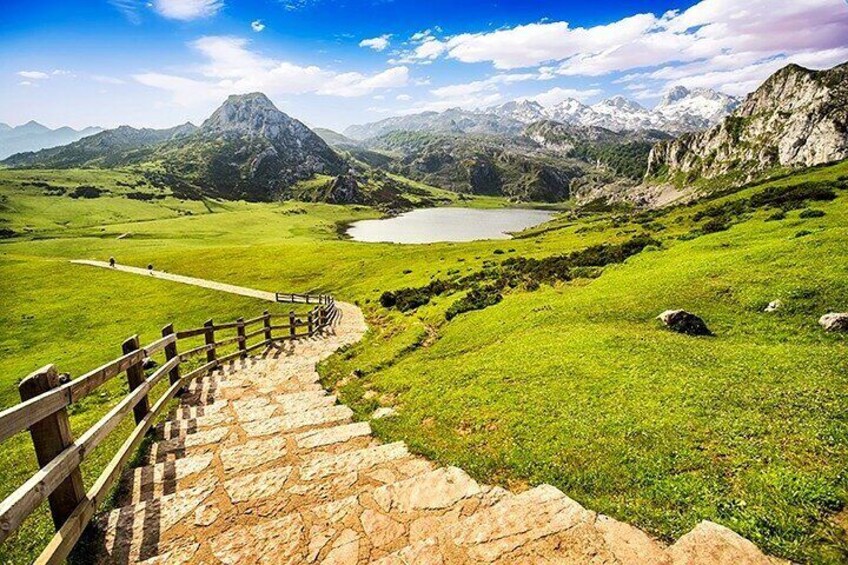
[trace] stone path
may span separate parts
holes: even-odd
[[[409,453],[403,442],[383,444],[373,437],[368,422],[352,422],[352,412],[320,386],[315,364],[345,344],[356,342],[367,329],[361,311],[353,305],[337,303],[342,313],[335,325],[321,336],[270,348],[258,357],[242,360],[193,382],[166,423],[160,425],[146,465],[128,470],[122,479],[123,506],[99,516],[95,522],[102,532],[99,563],[192,564],[284,564],[305,563],[342,564],[565,563],[697,565],[721,563],[751,565],[772,563],[754,545],[727,529],[706,521],[669,547],[631,526],[586,509],[552,486],[542,485],[518,494],[476,482],[458,467],[441,467]]]
[[[262,291],[249,288],[180,275],[154,270],[148,271],[147,269],[117,264],[113,267],[107,262],[91,260],[70,260],[74,264],[98,267],[160,279],[191,285],[268,301],[276,301],[275,293]]]

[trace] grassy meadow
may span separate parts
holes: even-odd
[[[836,199],[811,202],[778,218],[774,206],[743,205],[769,189],[847,176],[848,162],[773,181],[692,206],[679,206],[648,216],[621,210],[579,214],[570,211],[509,241],[407,245],[357,243],[340,237],[339,225],[380,214],[369,207],[296,202],[269,204],[181,200],[162,190],[147,201],[126,196],[141,191],[135,171],[0,171],[0,226],[9,237],[0,243],[0,406],[16,403],[18,381],[47,362],[75,376],[116,355],[124,338],[136,332],[149,342],[167,321],[186,328],[211,317],[221,320],[258,314],[269,304],[178,284],[68,264],[68,259],[107,259],[263,289],[330,293],[363,306],[372,329],[363,341],[326,361],[322,376],[363,419],[379,405],[395,406],[398,416],[373,422],[380,437],[405,440],[411,448],[441,463],[459,465],[479,479],[517,489],[547,481],[590,508],[630,522],[671,541],[705,518],[727,525],[774,555],[814,564],[848,561],[848,338],[822,332],[816,322],[824,312],[848,310],[848,190],[835,189]],[[380,306],[381,293],[473,274],[513,257],[545,258],[604,243],[620,243],[646,233],[660,243],[588,277],[505,292],[501,303],[445,320],[445,312],[465,292],[454,291],[434,297],[428,304],[404,313]],[[1,496],[6,496],[36,468],[28,437],[21,433],[0,448]],[[51,523],[45,508],[0,549],[0,563],[30,560],[50,536]],[[703,317],[716,336],[694,338],[668,332],[654,319],[662,310],[682,307]],[[75,431],[89,426],[120,398],[124,385],[116,381],[71,414]],[[110,455],[108,445],[85,465],[87,486]],[[68,195],[81,183],[106,189],[98,198],[72,198]],[[452,200],[453,204],[486,207],[505,205],[503,199]],[[775,313],[762,312],[776,298],[785,304]]]

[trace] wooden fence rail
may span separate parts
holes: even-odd
[[[29,430],[40,468],[34,475],[0,503],[0,544],[7,539],[40,504],[47,500],[57,532],[35,563],[60,563],[67,557],[143,438],[171,400],[195,378],[201,376],[231,360],[278,341],[311,337],[333,323],[338,312],[332,296],[277,293],[278,302],[316,304],[303,319],[292,312],[282,315],[266,312],[253,318],[218,324],[209,319],[202,327],[178,331],[170,323],[162,329],[162,337],[142,348],[136,335],[123,342],[121,356],[73,380],[63,379],[53,365],[48,365],[27,376],[19,385],[21,403],[0,412],[0,443],[20,432]],[[78,438],[73,438],[66,409],[121,373],[126,373],[129,391],[109,412]],[[131,411],[134,415],[136,426],[107,466],[88,491],[84,490],[80,466],[85,457],[115,430]],[[179,367],[190,359],[206,353],[206,363],[184,375]],[[148,375],[143,368],[145,360],[160,352],[164,353],[165,361]],[[167,375],[170,385],[151,407],[149,394]],[[178,346],[180,341],[203,335],[204,344],[180,352]],[[237,343],[236,352],[218,356],[218,348]],[[235,336],[216,339],[216,332],[235,329]],[[272,324],[274,318],[287,320],[285,324]],[[262,337],[259,342],[248,344],[255,337]],[[275,336],[273,330],[284,330]]]

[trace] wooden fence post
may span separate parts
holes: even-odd
[[[31,426],[29,430],[34,445],[39,466],[43,468],[60,453],[74,442],[66,409],[63,408]],[[76,467],[64,481],[49,495],[48,500],[54,524],[58,530],[85,497],[85,491],[79,467]],[[19,392],[22,401],[26,401],[61,385],[60,379],[54,366],[48,365],[26,377],[19,385]]]
[[[290,335],[292,339],[296,337],[296,333],[297,327],[296,325],[297,321],[293,309],[289,314]]]
[[[205,341],[206,345],[211,345],[211,348],[207,352],[207,362],[212,362],[216,360],[216,349],[214,345],[215,341],[213,324],[213,320],[209,319],[203,324],[206,329],[205,334]]]
[[[269,311],[264,311],[263,315],[264,317],[263,324],[265,329],[264,334],[265,340],[270,343],[272,339],[271,326],[271,316]]]
[[[308,325],[308,335],[311,336],[313,335],[313,312],[311,309],[308,313],[308,319],[307,317]]]
[[[129,390],[131,392],[145,382],[145,376],[143,366],[143,359],[128,367],[126,372]],[[140,423],[149,412],[149,399],[146,394],[133,408],[136,423]],[[138,335],[134,335],[126,340],[122,345],[122,351],[125,355],[137,350],[140,348]]]
[[[240,352],[240,358],[245,358],[247,355],[246,349],[247,347],[245,333],[245,329],[244,318],[237,318],[237,323],[238,347]]]
[[[167,345],[164,350],[167,362],[178,356],[177,344],[176,340],[171,344]],[[169,380],[172,385],[180,380],[180,373],[179,364],[169,371]],[[175,333],[174,330],[173,324],[169,324],[162,328],[162,336],[166,337]]]

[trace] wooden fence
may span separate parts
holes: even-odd
[[[293,311],[287,314],[271,314],[267,311],[257,317],[216,324],[210,319],[200,328],[176,331],[172,323],[162,328],[162,337],[141,348],[137,335],[122,343],[122,356],[73,380],[62,377],[53,365],[45,366],[26,377],[18,386],[22,402],[0,413],[0,443],[28,428],[40,469],[28,480],[0,503],[0,544],[47,498],[57,532],[37,559],[35,563],[60,563],[66,558],[148,431],[174,396],[192,380],[234,359],[247,357],[250,352],[267,346],[274,342],[312,336],[331,324],[338,313],[331,296],[290,295],[304,298],[298,302],[318,304],[304,316],[299,318]],[[130,392],[95,424],[78,438],[72,437],[67,408],[122,373],[126,374]],[[131,410],[134,416],[136,426],[88,491],[84,490],[80,466],[87,455],[117,428]],[[151,407],[148,395],[167,375],[170,385]],[[144,360],[162,353],[165,361],[147,376],[143,367]],[[204,353],[205,363],[185,374],[181,374],[181,364]],[[180,352],[178,344],[183,340],[203,336],[203,344]],[[234,352],[219,357],[218,348],[238,344]],[[221,339],[219,332],[234,330],[235,335]]]

